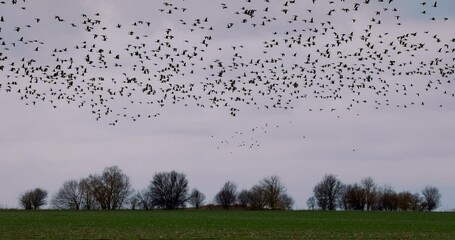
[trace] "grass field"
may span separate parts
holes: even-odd
[[[455,213],[394,212],[320,212],[298,211],[257,211],[184,210],[180,211],[30,211],[0,211],[0,239],[160,239],[271,239],[455,239]]]

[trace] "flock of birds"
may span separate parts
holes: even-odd
[[[117,22],[121,17],[110,19],[104,11],[76,13],[68,10],[66,16],[35,10],[37,4],[24,0],[0,1],[0,92],[15,94],[29,106],[45,102],[57,107],[68,103],[89,109],[97,120],[107,118],[110,124],[115,125],[122,119],[153,118],[159,116],[162,109],[170,105],[190,106],[224,109],[234,117],[242,110],[293,109],[298,103],[308,107],[308,111],[348,111],[362,104],[369,104],[375,108],[389,106],[406,108],[425,105],[425,95],[439,94],[455,100],[455,90],[452,83],[455,70],[455,36],[447,36],[448,31],[437,31],[452,21],[447,17],[438,15],[437,10],[440,6],[437,1],[412,1],[413,9],[419,9],[417,14],[400,11],[398,0],[315,0],[309,1],[283,0],[204,1],[170,0],[153,4],[157,7],[149,10],[149,18]],[[422,26],[433,26],[428,29],[408,25],[406,18],[418,18]],[[257,141],[253,141],[242,146],[254,147]]]

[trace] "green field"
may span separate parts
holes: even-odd
[[[300,211],[259,211],[181,210],[179,211],[0,211],[0,239],[160,239],[272,239],[455,239],[455,213],[395,212],[322,212]]]

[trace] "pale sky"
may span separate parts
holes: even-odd
[[[397,191],[419,192],[427,185],[437,186],[443,195],[441,210],[455,209],[455,136],[454,37],[455,3],[449,0],[429,1],[357,1],[324,0],[308,1],[214,1],[192,0],[156,1],[109,1],[105,0],[67,1],[57,0],[19,1],[13,6],[10,0],[0,5],[0,44],[0,77],[0,206],[16,207],[19,193],[40,186],[53,195],[65,180],[82,178],[116,164],[131,178],[134,188],[145,188],[155,172],[175,170],[187,174],[190,184],[205,193],[208,203],[227,180],[238,183],[239,189],[249,188],[266,176],[278,174],[296,203],[295,208],[302,209],[314,186],[325,174],[336,174],[343,183],[354,183],[370,175],[379,186],[390,185]],[[239,109],[231,116],[231,108]],[[231,80],[237,88],[232,91]],[[148,96],[145,91],[156,90]]]

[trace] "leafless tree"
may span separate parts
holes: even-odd
[[[189,203],[197,209],[202,205],[205,199],[205,195],[197,189],[193,189],[189,197]]]
[[[81,186],[80,182],[76,180],[70,180],[63,183],[63,185],[53,197],[51,201],[52,206],[58,209],[66,209],[79,210],[83,204],[84,196],[83,188]]]
[[[89,183],[89,178],[85,178],[85,179],[80,180],[80,187],[82,195],[82,203],[80,209],[89,210],[101,209],[100,205],[94,195],[92,194],[91,189]]]
[[[216,194],[215,198],[215,202],[220,205],[224,208],[227,209],[236,203],[237,197],[237,186],[235,183],[228,181],[223,186],[221,190]]]
[[[19,200],[19,204],[22,208],[26,210],[30,210],[33,209],[33,205],[32,201],[33,197],[33,190],[30,190],[20,195]]]
[[[350,185],[348,185],[343,184],[342,183],[341,192],[339,196],[337,206],[342,209],[346,211],[349,210],[350,207],[348,203],[348,197],[349,197],[347,193]]]
[[[414,193],[412,197],[411,206],[411,210],[414,211],[421,211],[422,209],[421,207],[422,199],[419,194],[420,193]]]
[[[149,189],[145,189],[141,191],[139,191],[135,194],[136,196],[139,200],[139,208],[145,210],[152,210],[154,206],[153,205],[153,199],[151,193],[147,190]]]
[[[37,189],[27,191],[20,196],[19,199],[19,203],[21,207],[27,210],[35,209],[36,210],[43,206],[47,203],[46,200],[48,193],[47,191],[40,188],[35,188]]]
[[[42,206],[46,205],[47,203],[46,199],[48,195],[48,192],[45,190],[38,188],[36,188],[33,192],[33,199],[32,201],[34,209],[38,209]]]
[[[238,195],[238,202],[241,207],[245,209],[251,206],[251,196],[250,191],[249,191],[245,189],[241,191],[240,191]]]
[[[439,207],[440,203],[441,195],[438,188],[431,186],[427,186],[422,190],[423,200],[422,204],[423,210],[429,211],[433,211],[435,209]]]
[[[394,191],[392,187],[388,186],[383,186],[385,187],[380,188],[378,192],[378,198],[376,204],[373,209],[375,210],[392,211],[397,211],[399,206],[397,193]]]
[[[258,185],[254,185],[249,191],[249,194],[250,208],[255,210],[264,209],[267,203],[266,202],[266,198],[265,198],[263,189]]]
[[[118,209],[122,208],[127,198],[132,192],[129,177],[122,172],[117,166],[106,167],[101,175],[96,174],[94,175],[90,175],[84,182],[84,186],[88,191],[94,197],[101,208],[107,210]]]
[[[313,210],[314,211],[316,207],[316,200],[314,196],[311,196],[311,197],[307,199],[306,203],[309,210]]]
[[[265,207],[273,210],[280,209],[284,210],[290,208],[289,205],[293,201],[291,197],[287,195],[285,186],[281,182],[278,176],[274,176],[266,177],[262,180],[260,182],[258,186],[261,190],[264,198],[265,203]],[[292,209],[292,204],[291,207]]]
[[[294,203],[295,203],[293,198],[290,195],[286,194],[282,194],[280,198],[280,205],[279,209],[286,210],[292,210]]]
[[[408,191],[402,191],[397,194],[398,200],[398,206],[399,210],[404,211],[408,211],[412,210],[412,207],[414,199],[414,195]]]
[[[352,184],[350,184],[346,186],[344,192],[344,196],[343,196],[346,200],[346,210],[359,210],[363,211],[365,209],[366,199],[365,189],[356,183]]]
[[[313,191],[318,205],[320,209],[325,210],[336,210],[338,200],[343,189],[342,184],[335,175],[325,175],[321,181],[314,187]]]
[[[177,173],[175,170],[170,172],[163,172],[155,174],[149,186],[149,190],[152,197],[152,201],[154,206],[170,210],[182,207],[184,207],[188,199],[188,181],[186,177],[183,173]]]
[[[133,194],[128,198],[127,202],[129,206],[129,208],[132,210],[136,210],[139,206],[140,208],[140,197],[139,199],[138,194]]]
[[[377,194],[377,189],[376,185],[374,181],[371,177],[367,177],[361,180],[361,184],[364,190],[365,198],[365,206],[367,211],[370,211],[372,206],[376,202]]]

